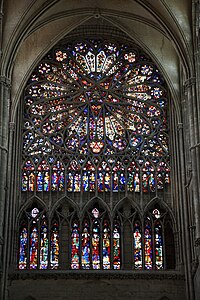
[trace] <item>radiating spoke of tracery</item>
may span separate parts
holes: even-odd
[[[34,70],[25,89],[24,108],[23,146],[22,191],[52,192],[61,192],[65,190],[69,192],[111,192],[152,192],[163,189],[170,181],[167,111],[168,103],[164,80],[158,69],[148,56],[143,54],[139,48],[122,42],[113,42],[101,39],[88,39],[77,42],[71,42],[60,45],[48,53]],[[107,168],[94,160],[100,155]],[[121,160],[121,156],[126,156],[130,164],[125,164]],[[74,166],[69,163],[73,156]]]

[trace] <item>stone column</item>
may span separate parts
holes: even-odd
[[[186,178],[185,169],[184,146],[184,143],[183,124],[181,123],[179,124],[178,125],[178,143],[177,148],[179,155],[179,162],[178,160],[179,165],[178,172],[180,173],[179,176],[179,194],[180,192],[179,199],[180,210],[181,222],[181,227],[183,251],[183,258],[185,271],[186,283],[186,291],[187,299],[189,300],[193,300],[194,298],[194,289],[192,275],[191,249],[189,226],[189,219],[188,204],[189,206],[188,199],[186,193],[186,189],[185,182]]]
[[[191,186],[193,194],[194,215],[195,217],[195,236],[196,244],[200,244],[200,189],[199,184],[200,186],[199,178],[200,170],[200,166],[199,135],[198,112],[198,103],[196,95],[196,79],[193,77],[188,79],[185,83],[185,88],[186,102],[188,118],[189,143],[190,151],[191,167],[192,177]]]
[[[5,197],[7,188],[6,175],[7,169],[8,147],[8,143],[9,121],[9,117],[10,95],[10,83],[9,79],[3,76],[0,76],[0,257],[2,257],[2,248],[4,237],[4,225],[5,205],[5,201],[6,201]],[[0,268],[2,268],[2,262],[0,262],[1,263]]]

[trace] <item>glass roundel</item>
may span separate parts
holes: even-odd
[[[156,188],[163,189],[164,185],[169,183],[168,144],[166,113],[167,107],[166,91],[164,87],[164,81],[157,68],[147,56],[143,55],[137,47],[131,47],[124,43],[119,43],[98,39],[88,39],[83,41],[67,43],[55,48],[41,61],[32,74],[25,90],[24,130],[23,137],[23,147],[24,163],[22,175],[22,191],[47,191],[66,190],[70,192],[81,191],[124,191],[127,187],[129,191],[141,192],[155,192]]]

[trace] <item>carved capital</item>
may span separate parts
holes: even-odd
[[[190,151],[196,149],[194,148],[199,148],[200,147],[200,143],[198,143],[190,147]]]
[[[196,77],[191,77],[187,79],[184,84],[185,88],[188,88],[195,84],[196,84]]]
[[[14,131],[15,129],[15,123],[14,122],[10,122],[9,125],[9,127],[10,131]]]
[[[0,150],[7,152],[8,152],[8,149],[5,147],[1,145],[0,146]]]
[[[4,240],[3,237],[0,236],[0,245],[3,245],[4,244]]]
[[[195,241],[195,246],[198,247],[200,246],[200,238],[197,238]]]
[[[5,76],[0,76],[0,83],[7,87],[8,88],[12,87],[11,86],[11,82],[10,79]]]
[[[177,127],[178,131],[183,130],[183,123],[178,123]]]

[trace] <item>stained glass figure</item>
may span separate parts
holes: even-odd
[[[74,220],[72,223],[71,241],[71,269],[79,269],[80,267],[80,235],[79,230],[78,221]]]
[[[51,228],[50,245],[50,265],[51,269],[58,269],[59,265],[59,226],[57,221],[54,221],[52,226]]]
[[[167,112],[168,103],[165,83],[159,71],[147,55],[142,54],[140,48],[121,42],[112,42],[100,39],[87,39],[77,42],[68,42],[50,51],[35,69],[31,76],[25,91],[25,101],[23,137],[22,192],[46,192],[50,191],[69,192],[93,192],[97,190],[101,192],[124,192],[126,189],[131,192],[156,192],[157,189],[162,190],[170,182]],[[90,163],[100,156],[107,165],[105,169],[98,163]],[[125,155],[130,165],[123,166],[121,160]],[[43,156],[42,161],[37,158]],[[142,165],[138,161],[143,161]]]
[[[107,220],[104,220],[103,226],[103,230],[102,243],[103,243],[102,247],[103,265],[103,269],[110,269],[110,255],[111,251],[110,246],[111,248],[110,239],[110,228]]]
[[[35,180],[34,169],[35,169],[33,164],[32,164],[30,160],[27,160],[25,164],[24,163],[22,178],[22,191],[30,191],[30,192],[34,191]]]
[[[115,220],[114,222],[113,235],[113,268],[116,269],[120,269],[121,265],[121,255],[120,238],[120,226],[119,222]]]
[[[142,241],[141,226],[139,222],[137,220],[134,225],[134,234],[133,232],[134,240],[134,268],[138,270],[142,269]]]
[[[31,226],[30,233],[30,269],[36,269],[38,266],[38,229],[35,221],[33,221],[33,225]]]
[[[92,213],[95,219],[96,217],[96,220],[99,216],[99,210],[95,207],[92,211]]]
[[[160,211],[158,209],[154,209],[152,213],[153,213],[154,217],[157,219],[159,219],[161,215]]]
[[[110,179],[111,181],[110,177],[110,173],[106,172],[105,174],[104,181],[105,188],[104,188],[106,192],[109,191],[110,191]]]
[[[83,174],[83,191],[85,192],[89,191],[89,177],[87,172],[85,171]]]
[[[82,246],[81,264],[83,269],[90,269],[90,233],[89,222],[86,220],[84,220],[82,234]]]
[[[37,209],[36,207],[32,209],[31,214],[32,218],[36,218],[38,216],[39,212],[38,207]]]
[[[46,192],[50,190],[50,179],[49,170],[49,166],[46,161],[43,160],[39,166],[38,165],[38,169],[36,179],[36,187],[38,192],[44,191]]]
[[[95,269],[100,269],[100,225],[98,220],[97,219],[93,221],[92,236],[92,268]]]
[[[155,266],[157,270],[163,269],[163,247],[162,230],[162,226],[160,222],[158,221],[156,221],[154,226],[154,230],[155,248]]]
[[[23,226],[21,227],[19,239],[19,257],[18,268],[21,269],[27,269],[27,264],[28,246],[28,233],[27,224],[23,224]]]
[[[147,220],[145,221],[144,236],[144,247],[145,265],[145,269],[149,269],[148,270],[152,269],[152,230],[150,222]]]
[[[46,216],[43,216],[41,224],[40,233],[40,269],[47,269],[48,267],[48,234],[48,230],[47,221],[45,217]]]

